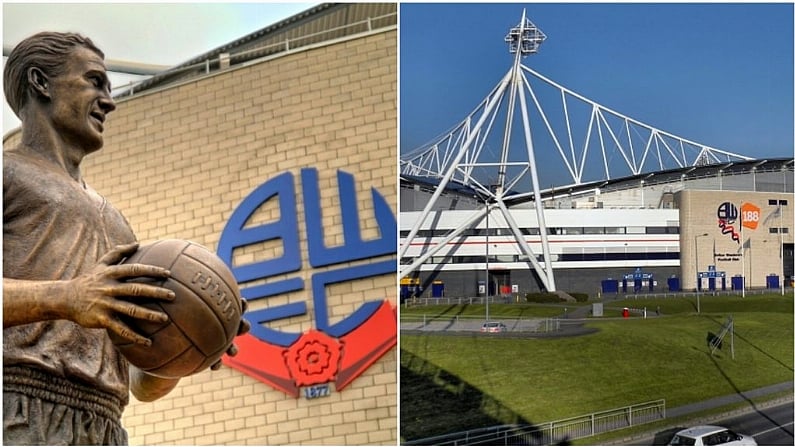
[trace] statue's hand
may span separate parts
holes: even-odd
[[[129,283],[124,280],[140,277],[157,278],[163,279],[170,277],[170,272],[165,268],[141,264],[117,264],[122,260],[136,252],[138,248],[138,243],[116,246],[102,257],[92,271],[70,280],[70,292],[68,297],[69,319],[85,327],[92,328],[105,328],[123,338],[139,344],[151,345],[151,340],[137,333],[120,320],[120,316],[163,323],[169,318],[165,313],[151,310],[129,301],[130,298],[173,300],[175,296],[171,290],[149,284]]]
[[[243,316],[246,311],[248,306],[247,302],[245,298],[241,298],[241,307],[242,309],[240,322],[237,333],[238,336],[242,335],[250,331],[250,324]],[[237,346],[233,343],[228,349],[226,353],[230,356],[235,356],[238,352]],[[221,359],[211,366],[211,370],[217,370],[221,368],[222,364]]]

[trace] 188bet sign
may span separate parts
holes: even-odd
[[[327,396],[331,391],[329,384],[333,382],[337,391],[343,389],[397,343],[397,326],[395,308],[383,297],[373,297],[362,303],[350,314],[335,322],[330,319],[326,292],[329,285],[384,275],[396,275],[396,218],[383,196],[373,188],[370,193],[380,237],[370,240],[362,240],[354,177],[348,173],[337,171],[338,194],[344,243],[340,246],[326,247],[317,169],[312,168],[301,169],[300,183],[303,200],[303,214],[298,213],[294,175],[287,171],[259,186],[240,203],[225,226],[218,245],[218,254],[231,268],[241,288],[242,295],[252,304],[287,293],[304,290],[306,286],[299,272],[306,268],[302,262],[298,219],[303,216],[311,281],[311,299],[314,327],[302,333],[282,331],[269,327],[269,323],[289,318],[309,316],[307,300],[275,305],[247,312],[244,316],[252,325],[251,332],[235,339],[240,351],[236,357],[224,356],[224,363],[298,398],[303,388],[306,398]],[[268,259],[258,258],[252,263],[237,265],[232,261],[235,249],[273,241],[281,245],[280,255]],[[252,223],[255,212],[271,200],[278,201],[278,220],[259,224]],[[246,287],[251,282],[258,284]]]

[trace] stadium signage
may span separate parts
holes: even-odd
[[[718,221],[717,225],[720,229],[722,234],[730,238],[738,244],[741,244],[741,239],[742,231],[746,229],[755,230],[758,226],[761,213],[761,209],[753,203],[742,203],[739,208],[730,202],[726,201],[719,205],[716,212]]]
[[[352,313],[333,323],[328,307],[327,286],[384,275],[394,275],[397,269],[396,254],[397,226],[395,216],[385,199],[375,188],[371,188],[371,198],[380,237],[370,240],[362,240],[354,176],[337,170],[337,193],[332,203],[339,203],[344,243],[338,246],[326,246],[317,168],[303,168],[300,173],[303,213],[299,214],[294,175],[286,171],[255,188],[233,211],[220,237],[217,254],[229,265],[241,287],[241,292],[254,309],[243,315],[251,323],[252,331],[235,339],[240,351],[235,357],[224,356],[224,363],[294,397],[318,398],[331,395],[331,382],[339,392],[397,344],[396,311],[388,300],[382,297],[360,303]],[[307,318],[310,313],[306,300],[272,305],[261,308],[258,304],[285,294],[305,290],[305,276],[310,276],[313,327],[302,332],[290,332],[268,326],[292,318]],[[268,258],[260,255],[252,262],[236,266],[233,255],[235,250],[276,241],[280,246],[279,254]],[[254,214],[263,207],[274,202],[278,209],[278,219],[260,224]],[[300,230],[305,229],[308,266],[302,261]]]

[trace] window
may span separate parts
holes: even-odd
[[[559,260],[572,262],[583,261],[614,261],[637,260],[660,260],[679,259],[679,253],[675,252],[640,252],[618,253],[611,253],[564,253],[559,255]]]
[[[696,439],[691,437],[680,435],[676,435],[671,441],[670,445],[675,446],[694,446],[696,442]]]
[[[702,438],[702,442],[705,446],[709,446],[718,445],[722,443],[721,438],[718,434],[715,434],[711,435],[705,436]]]

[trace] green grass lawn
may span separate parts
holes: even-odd
[[[644,305],[651,308],[661,307],[662,318],[594,319],[587,324],[600,332],[579,337],[547,339],[517,339],[475,336],[401,335],[401,433],[407,440],[492,424],[524,422],[545,422],[663,398],[669,408],[793,379],[793,300],[791,296],[763,295],[745,297],[701,297],[701,315],[695,313],[695,299],[672,298],[646,301]],[[710,356],[706,339],[708,332],[718,333],[730,313],[735,321],[735,359],[731,360],[728,337],[715,356]],[[605,307],[638,307],[639,300],[605,302]],[[449,308],[446,313],[461,311]]]

